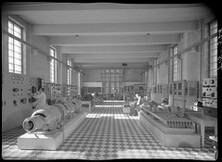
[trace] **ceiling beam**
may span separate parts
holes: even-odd
[[[98,54],[67,54],[67,58],[155,58],[159,57],[159,53],[111,53],[105,54],[102,53]]]
[[[78,54],[85,53],[85,54],[89,53],[123,53],[130,53],[145,52],[149,53],[150,52],[166,52],[167,50],[167,45],[127,45],[117,46],[119,45],[111,46],[107,46],[103,45],[105,46],[79,46],[71,47],[69,46],[65,47],[61,47],[61,53],[64,54],[74,54],[74,53]]]
[[[109,44],[118,45],[132,45],[151,44],[165,44],[176,43],[180,41],[179,36],[179,34],[164,34],[150,35],[145,34],[141,35],[120,35],[92,36],[84,36],[86,35],[80,36],[51,36],[49,39],[50,44],[57,46],[74,46],[83,45],[87,46],[100,45],[111,45]]]
[[[85,35],[114,34],[118,34],[122,33],[126,34],[133,33],[176,33],[192,31],[197,30],[198,25],[197,21],[177,21],[173,22],[156,22],[134,23],[99,23],[77,24],[50,24],[32,25],[32,34],[37,35],[74,35],[79,34],[81,37],[81,35]]]
[[[76,64],[82,68],[80,69],[96,69],[107,68],[105,69],[110,68],[126,69],[133,68],[145,68],[147,67],[147,63],[127,63],[127,66],[122,66],[122,63],[109,63],[105,62],[107,63],[95,63],[97,64],[93,63],[95,64],[91,63],[78,63]]]
[[[173,8],[177,8],[194,7],[203,6],[203,4],[197,4],[199,3],[193,4],[134,4],[132,5],[128,4],[108,3],[57,3],[37,2],[8,2],[10,3],[5,3],[4,7],[5,6],[7,10],[17,11],[18,12],[34,10],[35,11],[60,11],[67,10],[65,11],[74,10],[100,10],[120,9],[146,9]]]
[[[133,63],[131,62],[138,63],[145,63],[150,61],[150,58],[77,58],[79,57],[73,59],[74,61],[74,63],[90,63],[94,62],[101,63]]]

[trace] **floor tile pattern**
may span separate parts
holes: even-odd
[[[123,114],[122,107],[122,103],[114,102],[116,103],[108,103],[106,102],[95,108],[87,115],[85,120],[75,129],[59,148],[55,151],[29,150],[19,150],[17,147],[17,137],[25,133],[21,127],[2,134],[2,157],[5,159],[23,159],[28,160],[32,159],[36,160],[47,159],[78,159],[95,160],[118,159],[181,159],[204,160],[215,160],[211,142],[208,137],[214,133],[212,127],[207,127],[205,139],[205,148],[175,148],[162,146],[156,137],[154,137],[147,127],[140,123],[137,116],[130,116],[127,114]]]

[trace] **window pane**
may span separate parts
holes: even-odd
[[[14,58],[17,59],[21,59],[21,53],[19,53],[15,52],[14,54]]]
[[[12,70],[9,72],[13,72],[13,64],[9,63],[9,70]]]
[[[14,51],[18,53],[21,53],[21,48],[17,46],[14,46]]]
[[[15,65],[15,70],[20,71],[21,70],[21,66],[17,65]]]
[[[21,59],[15,59],[15,64],[21,66]]]
[[[11,49],[13,52],[14,47],[13,44],[9,43],[8,47],[10,51]]]
[[[8,28],[13,28],[13,25],[11,21],[8,21]]]
[[[14,54],[12,50],[9,50],[9,57],[13,57]]]
[[[14,31],[20,34],[21,34],[21,28],[16,25],[14,25]]]
[[[11,34],[13,34],[13,24],[10,22],[9,21],[8,32]]]
[[[14,61],[13,57],[9,57],[9,63],[13,64],[14,62]]]
[[[21,34],[16,32],[14,32],[14,35],[19,38],[21,38]]]
[[[13,44],[13,38],[9,37],[8,39],[9,43]]]
[[[213,63],[215,64],[212,64],[212,69],[217,69],[217,63]]]
[[[21,42],[20,42],[16,40],[14,40],[15,47],[16,46],[21,48]]]

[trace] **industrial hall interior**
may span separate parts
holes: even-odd
[[[7,160],[48,160],[57,159],[90,160],[143,159],[141,160],[165,159],[214,161],[220,159],[218,148],[218,132],[217,107],[220,58],[218,54],[221,29],[219,25],[219,19],[213,8],[204,3],[142,3],[92,2],[88,3],[54,2],[4,2],[2,6],[2,98],[2,159]]]

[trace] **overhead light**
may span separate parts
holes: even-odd
[[[127,66],[127,63],[122,63],[122,66]]]
[[[79,38],[79,35],[77,34],[74,36],[77,38]]]

